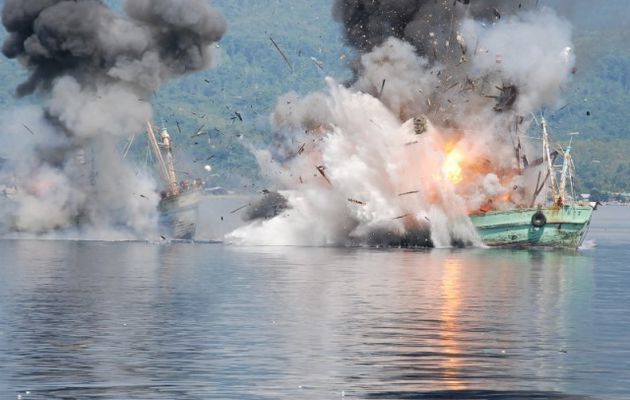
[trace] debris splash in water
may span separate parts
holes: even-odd
[[[526,168],[529,159],[536,160],[536,150],[516,144],[516,129],[524,133],[531,122],[530,114],[544,106],[556,106],[560,93],[569,80],[574,63],[570,25],[547,7],[538,8],[526,1],[516,4],[494,1],[404,1],[336,0],[333,15],[343,23],[347,41],[359,54],[354,66],[355,78],[345,86],[328,79],[328,90],[301,97],[291,93],[280,99],[271,120],[276,132],[274,150],[257,150],[258,162],[288,202],[276,217],[257,219],[228,236],[235,243],[321,245],[363,244],[429,246],[476,245],[480,244],[468,215],[483,209],[507,209],[529,204],[539,168]]]
[[[18,60],[29,73],[28,79],[17,87],[17,96],[39,95],[45,105],[42,109],[31,107],[12,112],[3,118],[8,127],[0,140],[13,142],[21,151],[4,151],[0,156],[6,160],[1,173],[11,199],[2,203],[1,227],[6,231],[17,231],[41,234],[56,230],[77,230],[81,236],[109,237],[112,232],[131,238],[147,238],[157,233],[156,207],[158,199],[153,179],[138,173],[122,157],[116,146],[123,139],[144,130],[144,122],[152,117],[151,96],[162,84],[186,73],[207,68],[212,62],[211,44],[221,39],[226,29],[224,17],[204,0],[189,0],[181,4],[166,0],[129,0],[124,2],[125,15],[118,14],[99,0],[62,1],[58,0],[6,0],[2,12],[2,21],[9,35],[2,49],[5,56]]]

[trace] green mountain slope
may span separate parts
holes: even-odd
[[[214,4],[224,13],[229,25],[228,32],[216,50],[220,52],[220,62],[214,69],[190,75],[167,85],[153,99],[158,124],[162,118],[168,124],[178,146],[178,168],[199,175],[205,174],[203,166],[210,163],[214,170],[209,183],[242,190],[254,190],[263,186],[255,160],[248,149],[252,146],[263,146],[270,142],[269,116],[279,96],[289,91],[304,93],[323,88],[325,75],[342,81],[350,76],[346,64],[351,54],[343,43],[339,25],[333,21],[330,12],[332,0],[317,1],[297,0],[214,0]],[[580,191],[630,191],[630,158],[624,154],[630,143],[630,115],[627,110],[630,99],[630,28],[623,18],[630,10],[630,3],[620,0],[609,0],[590,9],[586,7],[592,2],[550,0],[540,2],[553,5],[576,23],[574,33],[578,59],[576,75],[565,96],[567,106],[549,116],[555,133],[578,131],[582,133],[575,147],[575,158],[581,185]],[[0,103],[6,110],[16,103],[11,94],[15,86],[25,75],[13,61],[2,59],[0,63]],[[270,37],[278,44],[289,61],[290,67],[272,44]],[[119,7],[120,1],[113,0],[107,2]],[[30,102],[38,99],[24,99],[19,102]],[[193,135],[200,130],[208,135]],[[182,130],[176,129],[176,120]]]

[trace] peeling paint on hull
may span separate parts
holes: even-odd
[[[581,245],[590,224],[593,208],[589,206],[568,205],[560,208],[533,208],[504,211],[495,211],[482,214],[475,214],[470,217],[484,244],[491,246],[516,247],[535,247],[568,248],[576,249]],[[541,227],[537,227],[532,224],[532,218],[539,210],[546,216],[546,224]]]

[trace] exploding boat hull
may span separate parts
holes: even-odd
[[[567,205],[560,207],[549,207],[520,209],[505,211],[494,211],[470,215],[471,220],[484,244],[488,246],[525,248],[536,247],[577,249],[582,243],[589,227],[594,207],[590,205]]]
[[[198,204],[201,198],[201,192],[197,190],[192,190],[175,196],[167,197],[160,201],[158,208],[160,217],[160,225],[164,236],[173,239],[191,240],[195,237],[198,214]]]

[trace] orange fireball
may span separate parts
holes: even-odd
[[[446,158],[442,167],[442,171],[444,178],[455,184],[460,183],[463,179],[461,164],[462,158],[462,154],[456,149],[452,149],[446,156]]]

